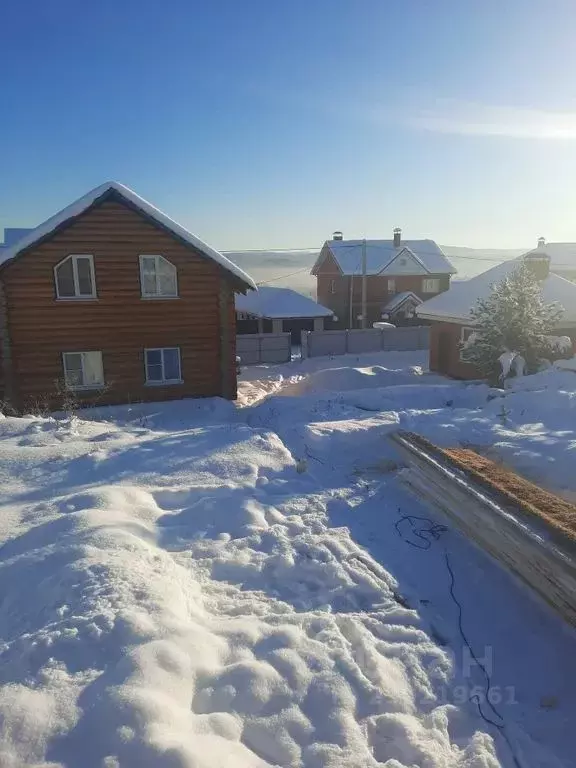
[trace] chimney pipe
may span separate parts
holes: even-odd
[[[542,281],[548,278],[550,271],[550,257],[544,252],[533,251],[525,255],[524,259],[524,263],[530,268],[537,280]]]
[[[538,243],[538,247],[539,249],[543,249],[545,246],[546,242],[544,237],[539,237],[537,243]]]
[[[393,233],[393,239],[394,247],[398,248],[401,244],[401,228],[396,227],[398,228],[394,228]]]
[[[342,241],[343,239],[343,235],[342,231],[334,231],[333,234],[332,239],[335,241]]]

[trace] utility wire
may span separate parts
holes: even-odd
[[[458,611],[458,628],[460,636],[476,664],[481,670],[485,679],[484,694],[484,700],[497,720],[493,719],[485,714],[482,708],[482,700],[476,692],[468,700],[475,703],[479,714],[483,721],[497,729],[505,740],[511,753],[514,764],[517,768],[522,767],[507,733],[504,719],[490,699],[490,693],[492,689],[492,682],[490,674],[475,653],[463,627],[463,610],[462,605],[455,593],[456,580],[454,571],[450,561],[448,553],[445,548],[444,554],[446,567],[450,578],[449,591],[450,596]],[[434,541],[439,540],[442,535],[449,530],[446,526],[436,523],[428,517],[409,515],[404,515],[395,524],[396,533],[408,544],[414,548],[422,550],[430,549]]]
[[[512,257],[509,259],[503,259],[499,257],[482,257],[459,255],[445,256],[449,260],[465,260],[500,264],[515,260],[519,257]],[[314,249],[303,249],[276,249],[272,250],[262,249],[255,249],[248,251],[224,251],[223,254],[228,256],[233,255],[235,256],[249,253],[306,252]],[[295,271],[266,280],[258,281],[256,285],[264,285],[282,280],[293,276],[299,274],[310,271],[311,266],[306,266]],[[555,262],[555,267],[564,267],[576,269],[576,263],[571,264],[569,263]],[[360,276],[360,261],[355,272],[351,273],[345,273],[344,276]],[[345,244],[343,248],[357,248],[358,244]],[[422,255],[438,255],[429,251],[418,251]],[[316,255],[320,254],[317,247]]]
[[[258,281],[256,285],[263,285],[281,280],[303,272],[309,272],[311,268],[307,266],[294,272],[293,272],[263,281]]]
[[[464,260],[495,263],[506,263],[520,258],[515,256],[505,259],[501,257],[483,257],[459,255],[445,255],[449,261],[454,260]],[[238,255],[249,253],[262,253],[289,252],[295,253],[301,250],[303,251],[311,249],[276,249],[272,250],[262,249],[261,250],[229,252],[222,252],[225,256]],[[552,266],[572,268],[576,270],[576,261],[572,263],[564,262],[558,262],[554,261]],[[418,252],[424,255],[438,255],[430,252]],[[319,252],[316,248],[316,256]],[[356,246],[348,246],[351,247],[358,247]]]

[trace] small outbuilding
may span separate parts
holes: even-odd
[[[238,334],[291,332],[293,343],[299,343],[301,331],[324,330],[333,318],[333,312],[312,299],[289,288],[263,286],[249,295],[237,294],[235,300],[237,327]]]

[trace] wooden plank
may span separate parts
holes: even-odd
[[[390,437],[409,467],[400,473],[400,478],[415,495],[438,510],[460,529],[467,537],[527,585],[567,621],[576,627],[576,543],[568,537],[561,537],[543,520],[527,519],[520,508],[503,507],[465,475],[443,465],[442,459],[417,445],[402,433],[397,433]]]

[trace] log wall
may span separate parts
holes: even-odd
[[[192,396],[234,396],[236,391],[235,356],[235,320],[233,285],[218,265],[120,201],[106,200],[78,217],[69,225],[4,266],[0,275],[5,291],[6,312],[10,338],[12,390],[17,407],[48,398],[52,405],[58,405],[57,389],[63,379],[62,352],[101,350],[106,384],[105,393],[77,393],[82,402],[114,403],[145,400],[161,400]],[[69,254],[93,254],[97,299],[61,300],[56,299],[53,268]],[[169,299],[145,299],[141,297],[139,254],[160,254],[177,267],[179,298]],[[146,347],[180,347],[183,384],[150,387],[145,383],[144,352]]]

